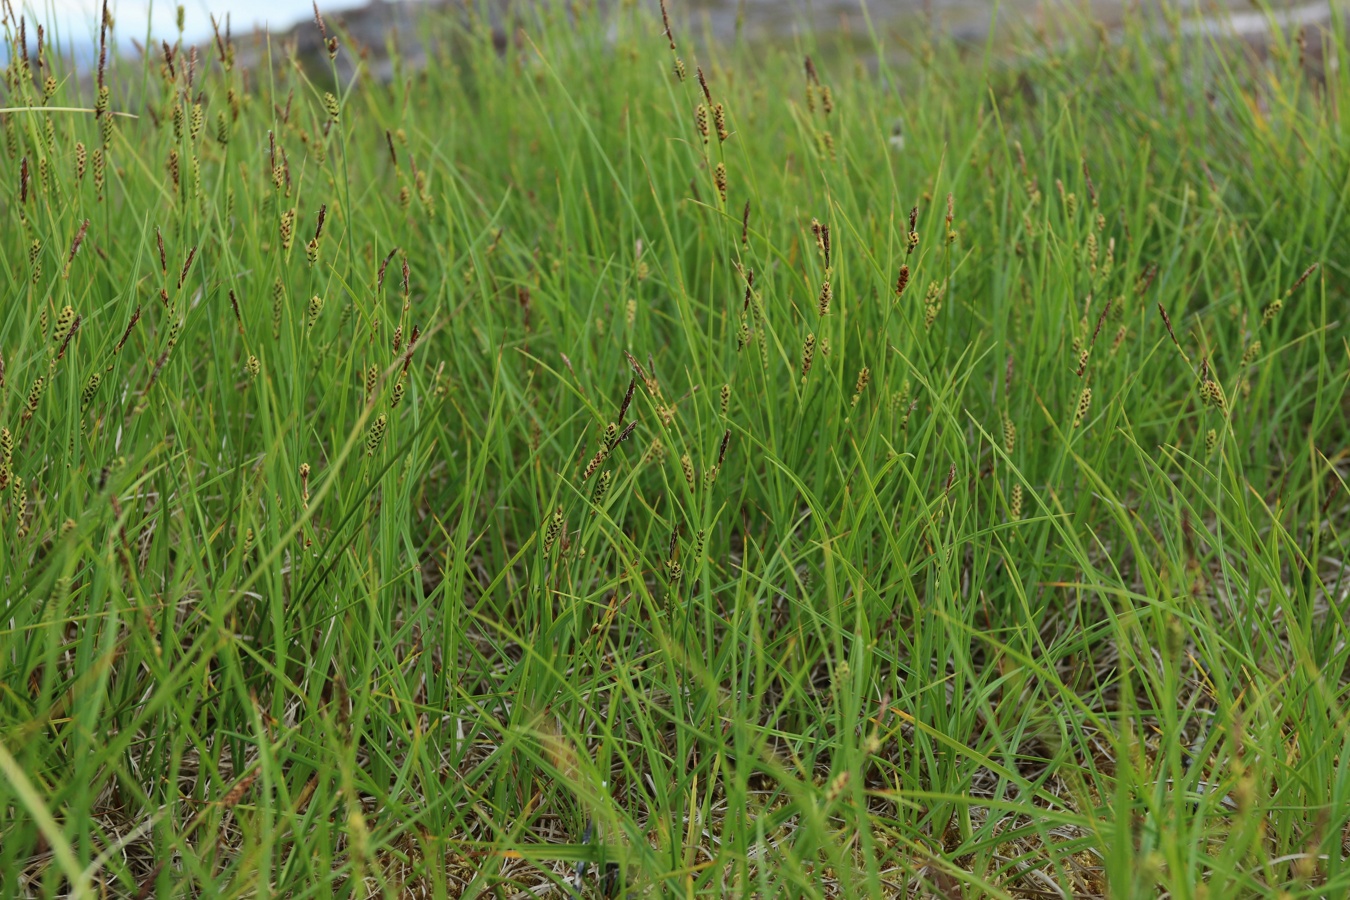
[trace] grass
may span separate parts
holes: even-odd
[[[0,426],[0,892],[5,896],[636,896],[1343,897],[1350,889],[1350,771],[1347,767],[1348,286],[1350,72],[1302,60],[1345,58],[1344,27],[1273,36],[1267,55],[1135,18],[1108,34],[1066,10],[1055,33],[1012,32],[998,53],[875,33],[876,66],[830,57],[824,36],[787,48],[693,44],[678,17],[669,43],[654,9],[523,13],[503,51],[477,16],[427,21],[432,57],[420,71],[396,56],[391,80],[344,80],[251,38],[117,59],[95,80],[50,48],[24,72],[11,17],[0,183]],[[332,22],[339,62],[367,66]]]

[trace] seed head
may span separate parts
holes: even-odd
[[[294,233],[295,212],[294,209],[287,209],[281,214],[279,225],[279,233],[280,241],[283,251],[288,252],[291,248],[293,243]]]
[[[719,138],[719,142],[724,142],[728,139],[729,135],[726,124],[724,107],[722,103],[718,103],[713,107],[714,117],[714,123]]]
[[[910,280],[910,270],[908,264],[902,264],[898,273],[895,289],[895,293],[897,298],[902,296]]]
[[[1010,503],[1010,518],[1015,521],[1021,518],[1022,511],[1023,491],[1020,483],[1014,485],[1011,492]]]
[[[30,243],[29,250],[29,255],[30,265],[32,269],[32,283],[36,284],[40,281],[42,273],[42,262],[41,257],[42,243],[39,239],[35,239]]]
[[[1269,325],[1281,311],[1283,306],[1283,302],[1282,298],[1276,298],[1263,310],[1262,319],[1262,325]]]
[[[87,408],[94,398],[101,384],[101,373],[95,372],[89,376],[81,394],[81,405],[82,409]]]
[[[706,107],[701,103],[696,106],[695,116],[697,130],[706,145],[709,140],[709,127]]]
[[[852,405],[856,407],[861,398],[862,393],[870,382],[870,368],[864,365],[859,371],[855,385],[855,393],[852,400]]]
[[[373,456],[378,449],[381,442],[384,436],[387,425],[387,415],[381,414],[372,423],[367,433],[365,441],[368,456]]]
[[[1092,396],[1092,391],[1091,387],[1085,387],[1081,392],[1077,407],[1073,421],[1073,427],[1078,429],[1089,412]]]
[[[93,182],[97,198],[101,200],[103,195],[103,189],[105,181],[105,156],[102,148],[95,148],[92,153]]]
[[[543,549],[545,555],[548,555],[563,530],[564,523],[562,507],[558,506],[549,521],[546,527]]]
[[[75,312],[72,306],[66,304],[58,314],[55,327],[52,334],[52,339],[54,343],[61,343],[67,336],[75,319]]]
[[[714,183],[723,204],[725,204],[727,199],[727,171],[724,163],[719,162],[715,168],[714,175]]]
[[[180,317],[173,320],[170,324],[167,340],[167,347],[171,349],[176,345],[178,339],[185,321],[184,317]]]
[[[307,316],[307,324],[311,328],[315,325],[324,305],[324,301],[322,297],[314,294],[308,303]]]
[[[1004,448],[1007,455],[1011,456],[1014,452],[1016,441],[1016,428],[1009,414],[1005,411],[1003,414],[1003,436]]]
[[[606,470],[600,474],[591,497],[591,501],[594,506],[599,507],[603,502],[611,483],[612,477],[612,471]],[[599,509],[592,509],[593,516]]]
[[[204,124],[204,111],[201,103],[194,103],[191,108],[189,130],[189,139],[192,144],[196,142]]]
[[[339,120],[340,108],[339,101],[333,93],[329,92],[325,92],[323,99],[323,106],[330,120],[335,123]]]
[[[1206,434],[1205,443],[1206,455],[1212,455],[1217,445],[1218,438],[1215,428],[1209,428]]]
[[[678,81],[682,82],[686,80],[687,74],[685,65],[682,59],[677,56],[674,61],[674,73]]]
[[[103,115],[97,116],[99,120],[100,138],[102,146],[107,147],[111,142],[114,123],[114,117],[107,112],[109,101],[109,89],[106,84],[98,89],[96,104],[96,110],[101,102],[103,109]]]
[[[832,289],[830,281],[827,279],[823,281],[818,298],[818,312],[821,317],[825,317],[829,314],[832,297]]]
[[[729,384],[724,384],[720,390],[720,412],[722,416],[726,416],[731,396],[731,388]]]
[[[14,493],[18,496],[15,504],[16,538],[23,539],[28,533],[27,511],[27,498],[22,479],[17,476],[13,476]]]
[[[247,373],[251,379],[256,379],[260,373],[260,362],[256,355],[251,354],[247,357],[246,364],[246,369]]]
[[[1207,378],[1201,383],[1200,390],[1202,401],[1206,407],[1212,406],[1222,413],[1226,412],[1226,400],[1221,385],[1213,379]]]
[[[600,448],[588,463],[583,475],[583,481],[588,480],[603,464],[607,458],[609,453],[609,447],[603,444]]]
[[[399,381],[394,384],[392,389],[390,405],[397,408],[403,398],[405,393],[405,385],[403,381]]]
[[[680,462],[684,476],[688,485],[692,491],[696,485],[696,479],[694,467],[691,459],[688,453],[681,455]]]
[[[274,339],[279,337],[283,306],[284,290],[284,284],[279,276],[274,281],[272,288],[273,314],[273,333]]]
[[[22,418],[25,422],[31,417],[38,407],[42,394],[45,382],[43,376],[38,376],[35,380],[27,396]]]
[[[220,800],[222,810],[230,810],[240,802],[256,779],[257,774],[254,772],[245,777],[237,784]]]
[[[805,382],[813,363],[816,342],[816,338],[813,333],[809,333],[806,337],[804,341],[802,357],[802,380]]]

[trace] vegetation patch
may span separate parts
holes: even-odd
[[[808,34],[797,47],[692,43],[682,19],[626,3],[604,14],[584,6],[517,11],[504,34],[482,16],[428,15],[418,34],[419,62],[375,62],[336,24],[317,19],[322,68],[258,37],[168,42],[114,61],[107,19],[97,68],[84,72],[7,6],[0,207],[0,889],[5,896],[1337,897],[1350,892],[1347,703],[1350,160],[1344,26],[1270,32],[1262,53],[1168,14],[1106,30],[1066,17],[1057,33],[1011,33],[1000,52],[879,30],[859,63]]]

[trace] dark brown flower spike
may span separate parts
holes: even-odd
[[[382,287],[387,267],[396,253],[398,252],[398,247],[391,249],[379,267],[377,275],[377,293]]]
[[[664,34],[667,38],[669,43],[669,47],[672,51],[676,49],[676,45],[674,40],[666,5],[666,0],[660,0],[660,8],[664,30]]]
[[[234,289],[229,289],[228,294],[237,324],[238,332],[242,337],[245,333],[238,301]]]
[[[124,346],[129,338],[130,333],[141,317],[141,307],[137,306],[126,327],[123,334],[114,349],[114,354],[118,353]]]
[[[185,282],[190,269],[194,260],[197,248],[194,246],[189,250],[183,265],[178,282],[178,287],[181,289]]]
[[[635,391],[636,381],[636,376],[632,376],[618,412],[617,425],[622,427],[627,412],[631,403]]]
[[[1172,324],[1166,310],[1160,301],[1157,306],[1172,342],[1182,354],[1183,359],[1188,359],[1188,357],[1178,340],[1173,330]]]

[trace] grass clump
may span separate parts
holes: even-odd
[[[1308,73],[1309,41],[1344,59],[1343,30],[1273,36],[1266,57],[1164,21],[1019,38],[1005,56],[979,58],[944,42],[899,48],[876,34],[874,70],[802,48],[691,47],[671,22],[626,6],[611,14],[519,13],[505,42],[479,16],[427,20],[428,65],[373,80],[359,47],[321,20],[329,79],[255,38],[163,47],[80,76],[58,51],[8,17],[0,246],[0,887],[6,896],[520,896],[554,894],[829,896],[1342,896],[1350,887],[1346,855],[1347,277],[1347,72]],[[336,79],[342,58],[364,77]]]

